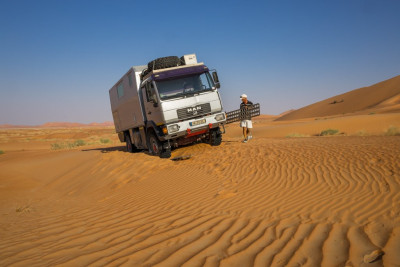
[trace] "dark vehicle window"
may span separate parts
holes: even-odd
[[[207,73],[199,74],[181,78],[175,79],[171,79],[163,81],[158,81],[157,86],[160,97],[163,100],[190,94],[200,93],[200,92],[212,90],[214,86],[214,84],[208,72]]]
[[[154,102],[156,99],[156,95],[153,83],[149,82],[145,85],[146,90],[146,94],[147,102]]]
[[[123,84],[121,81],[121,83],[117,85],[117,90],[118,98],[122,97],[124,95],[124,91]]]

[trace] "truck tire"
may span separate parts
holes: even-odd
[[[161,158],[170,158],[171,156],[171,149],[164,149],[163,146],[162,142],[159,141],[158,138],[154,132],[155,131],[150,131],[148,135],[148,144],[150,152],[153,155],[159,156]]]
[[[149,62],[148,65],[148,72],[150,72],[153,70],[155,70],[167,68],[179,66],[181,65],[181,61],[179,57],[175,56],[167,56],[169,57],[165,57],[159,58]]]
[[[170,158],[171,156],[171,149],[169,149],[167,150],[163,149],[160,154],[159,157],[162,158]]]
[[[219,146],[221,144],[222,140],[222,136],[221,132],[219,128],[215,128],[217,129],[212,129],[210,133],[210,145],[213,146]]]
[[[129,133],[125,133],[125,137],[126,145],[127,152],[132,153],[137,151],[136,147],[132,143]]]

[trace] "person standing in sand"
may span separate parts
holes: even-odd
[[[242,101],[240,105],[241,117],[240,127],[244,128],[243,129],[243,134],[244,138],[243,142],[245,143],[251,139],[252,139],[251,129],[253,128],[252,125],[250,110],[252,108],[253,104],[252,102],[247,99],[247,95],[243,93],[240,97]]]

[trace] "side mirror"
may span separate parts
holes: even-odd
[[[213,78],[215,83],[219,83],[218,75],[216,71],[215,70],[212,74]]]
[[[158,107],[158,100],[156,95],[153,91],[153,93],[151,101],[153,102],[153,106],[156,107]]]
[[[212,73],[213,79],[215,83],[216,88],[220,88],[220,84],[217,72],[216,71]]]

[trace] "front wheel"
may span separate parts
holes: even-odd
[[[212,129],[210,133],[210,144],[213,146],[219,146],[221,144],[222,140],[222,134],[219,128],[214,128],[216,129]]]
[[[148,142],[150,153],[153,155],[159,156],[161,158],[170,158],[171,156],[171,149],[164,149],[161,142],[158,139],[154,132],[150,132],[148,136]]]

